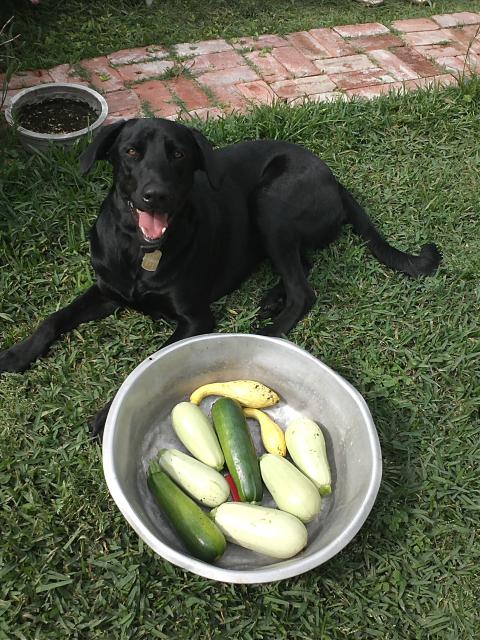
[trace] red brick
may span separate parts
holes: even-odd
[[[212,88],[219,86],[227,86],[242,82],[258,80],[259,78],[256,72],[246,65],[240,66],[228,69],[207,72],[198,77],[198,82]]]
[[[235,85],[218,85],[211,89],[216,98],[226,113],[230,113],[234,111],[242,113],[247,111],[249,106],[247,101],[241,93],[235,90]]]
[[[37,70],[31,71],[19,72],[11,77],[8,85],[10,90],[27,88],[41,84],[53,82],[53,80],[50,74],[47,70]]]
[[[310,60],[293,46],[287,46],[272,49],[272,55],[295,77],[301,77],[318,74],[318,71],[311,60]]]
[[[427,60],[420,54],[416,51],[408,47],[402,47],[404,48],[399,48],[395,51],[395,55],[402,61],[411,67],[414,72],[418,74],[418,76],[423,77],[436,76],[439,72],[438,68],[432,63]]]
[[[401,38],[392,34],[384,34],[386,35],[360,37],[352,40],[353,47],[359,51],[369,51],[373,50],[394,48],[404,46],[404,42]]]
[[[107,58],[113,66],[125,65],[152,60],[165,58],[169,55],[165,48],[158,46],[153,46],[151,47],[139,47],[131,49],[126,49],[118,51],[107,56]]]
[[[402,89],[402,85],[398,83],[391,83],[393,84],[374,85],[366,87],[360,87],[352,89],[346,91],[346,95],[352,98],[356,97],[370,99],[384,95],[387,95],[391,92],[400,89]]]
[[[315,61],[316,66],[323,72],[328,74],[337,73],[345,73],[353,71],[358,71],[370,68],[375,67],[371,60],[364,54],[356,54],[358,55],[346,56],[341,58],[337,58]]]
[[[123,89],[124,85],[122,78],[114,68],[110,66],[109,62],[106,57],[100,57],[81,61],[81,66],[89,73],[90,79],[90,84],[100,91],[107,92]]]
[[[385,50],[380,50],[376,51],[371,51],[369,54],[372,59],[383,69],[391,74],[395,80],[401,81],[419,78],[419,74],[408,64],[403,61],[393,53]]]
[[[318,75],[309,77],[279,81],[271,84],[271,88],[279,97],[284,99],[289,102],[294,99],[318,94],[331,92],[337,89],[335,85],[326,75]]]
[[[170,60],[153,60],[150,61],[122,66],[117,68],[119,74],[123,81],[129,83],[134,82],[138,82],[155,78],[162,75],[174,66],[174,62]]]
[[[393,83],[396,79],[380,68],[373,68],[375,69],[370,69],[340,74],[331,74],[329,77],[337,86],[341,90],[346,90],[366,86],[389,83]]]
[[[381,23],[365,23],[363,24],[343,25],[334,27],[334,31],[343,37],[352,38],[366,36],[386,34],[389,33],[389,29]]]
[[[452,72],[456,74],[468,73],[468,68],[465,64],[465,56],[447,56],[445,57],[441,57],[437,59],[437,64],[438,64],[445,68],[448,72]]]
[[[415,48],[416,51],[425,57],[434,59],[435,60],[442,57],[447,57],[458,56],[466,53],[466,48],[460,44],[451,42],[453,43],[446,45],[436,45],[416,47]]]
[[[229,51],[234,48],[223,39],[213,39],[215,40],[210,40],[192,43],[185,43],[174,45],[173,49],[174,49],[177,55],[182,56],[200,55],[225,51]]]
[[[159,80],[151,80],[133,86],[132,90],[136,93],[141,103],[146,102],[151,110],[156,114],[162,116],[170,116],[179,112],[179,107],[175,103],[167,87],[163,81]]]
[[[434,30],[440,27],[433,21],[429,19],[425,18],[419,18],[415,19],[397,20],[392,23],[392,27],[396,30],[403,33],[414,32],[429,31]]]
[[[290,45],[288,41],[281,36],[267,34],[256,37],[243,37],[238,39],[232,43],[235,49],[248,49],[255,50],[270,49],[274,47],[286,46]]]
[[[55,82],[66,83],[71,83],[80,84],[84,86],[88,86],[89,82],[83,77],[79,75],[74,68],[74,67],[68,64],[63,64],[55,67],[49,70],[50,75]]]
[[[355,51],[351,45],[331,29],[323,28],[312,29],[308,32],[317,40],[319,41],[321,45],[325,50],[326,54],[324,57],[330,58],[351,55],[355,53]]]
[[[291,44],[300,51],[308,58],[313,60],[321,58],[327,58],[354,53],[354,50],[338,35],[328,29],[318,29],[316,30],[299,32],[288,35],[287,38]]]
[[[442,29],[438,29],[434,31],[414,32],[404,34],[403,38],[407,44],[415,46],[420,46],[444,43],[449,42],[452,38],[448,31]]]
[[[480,38],[478,28],[477,26],[469,27],[468,26],[463,28],[445,29],[451,36],[453,41],[452,44],[454,47],[457,43],[463,46],[463,51],[470,50],[476,53],[480,53]]]
[[[166,81],[165,84],[172,93],[184,104],[187,111],[202,109],[211,107],[211,103],[208,97],[205,93],[193,80],[183,77],[179,77],[174,79]]]
[[[250,104],[255,104],[272,105],[277,97],[268,84],[262,80],[237,84],[235,87],[235,91],[239,92]]]
[[[313,94],[307,95],[309,96],[304,96],[290,100],[289,103],[291,105],[304,104],[310,102],[332,102],[345,99],[345,94],[340,92],[324,92],[326,93]]]
[[[106,98],[107,100],[109,111],[109,115],[119,115],[131,117],[136,116],[140,114],[140,101],[138,95],[132,90],[125,89],[108,93]]]
[[[205,71],[220,70],[236,67],[245,64],[244,58],[240,54],[233,50],[229,51],[205,54],[196,56],[190,61],[189,70],[195,73],[200,73]]]
[[[458,26],[476,24],[480,24],[480,14],[471,12],[460,12],[456,13],[437,15],[432,16],[433,20],[437,23],[442,27],[454,27]]]
[[[250,53],[246,53],[245,56],[256,68],[263,79],[269,82],[274,82],[277,80],[284,80],[293,76],[277,59],[273,57],[271,53],[262,53],[262,51],[253,51]]]
[[[349,97],[363,97],[368,99],[388,94],[392,91],[399,92],[403,92],[407,90],[412,90],[436,86],[444,86],[457,84],[456,78],[449,74],[442,74],[434,77],[414,79],[403,82],[366,87],[362,87],[345,91]]]

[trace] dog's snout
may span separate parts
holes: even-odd
[[[151,205],[157,203],[165,201],[168,195],[163,191],[159,189],[148,188],[143,191],[142,200],[147,204]]]

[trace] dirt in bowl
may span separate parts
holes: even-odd
[[[18,124],[25,129],[39,133],[48,134],[63,134],[75,132],[91,125],[98,119],[98,114],[89,104],[85,102],[67,98],[51,98],[41,102],[25,105],[19,108],[16,113],[16,120]]]

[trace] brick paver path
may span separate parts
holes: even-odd
[[[77,66],[62,65],[49,69],[20,73],[12,78],[9,87],[8,98],[22,88],[53,81],[72,82],[88,84],[105,95],[109,108],[108,122],[127,117],[155,115],[173,119],[190,114],[204,118],[221,116],[232,111],[245,111],[253,104],[271,104],[278,100],[293,104],[306,100],[321,101],[358,96],[369,98],[400,89],[408,90],[435,84],[455,84],[461,74],[480,73],[480,13],[462,12],[435,16],[431,18],[401,20],[394,22],[391,29],[379,23],[355,24],[297,32],[286,36],[266,35],[225,40],[221,39],[178,44],[166,49],[162,44],[119,51],[107,56],[84,60]]]

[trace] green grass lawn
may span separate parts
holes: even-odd
[[[219,37],[234,37],[267,33],[284,33],[324,26],[376,21],[388,24],[393,20],[461,11],[480,11],[480,0],[432,0],[430,6],[415,6],[404,0],[386,0],[384,5],[375,9],[363,7],[352,0],[239,0],[154,0],[150,8],[146,6],[144,0],[117,0],[111,3],[100,0],[43,0],[38,7],[32,7],[27,0],[1,0],[0,19],[15,15],[14,30],[22,35],[15,46],[19,69],[49,67],[66,62],[75,63],[82,59],[107,54],[120,49],[142,45],[161,44],[165,45]]]
[[[82,327],[60,341],[26,373],[4,375],[0,382],[0,585],[0,639],[186,639],[338,640],[349,638],[472,640],[478,636],[480,542],[478,538],[480,365],[478,312],[480,300],[480,81],[454,89],[362,102],[259,109],[252,114],[202,126],[206,134],[218,145],[250,138],[273,137],[299,142],[322,156],[365,206],[387,237],[400,248],[415,252],[423,242],[436,241],[445,258],[437,275],[416,281],[382,267],[349,230],[345,232],[335,246],[316,256],[311,278],[319,301],[289,337],[347,378],[362,392],[373,414],[383,450],[384,475],[377,502],[363,529],[349,546],[327,564],[298,578],[260,586],[233,586],[210,582],[182,571],[156,557],[131,530],[109,496],[102,472],[100,448],[89,443],[86,423],[136,364],[159,347],[172,328],[130,312]],[[4,347],[27,336],[44,316],[64,305],[92,282],[86,235],[111,180],[108,166],[99,167],[86,179],[79,175],[76,150],[34,157],[20,151],[12,138],[4,141],[0,202],[0,331]],[[267,265],[237,292],[214,306],[220,331],[248,331],[262,291],[273,278]]]

